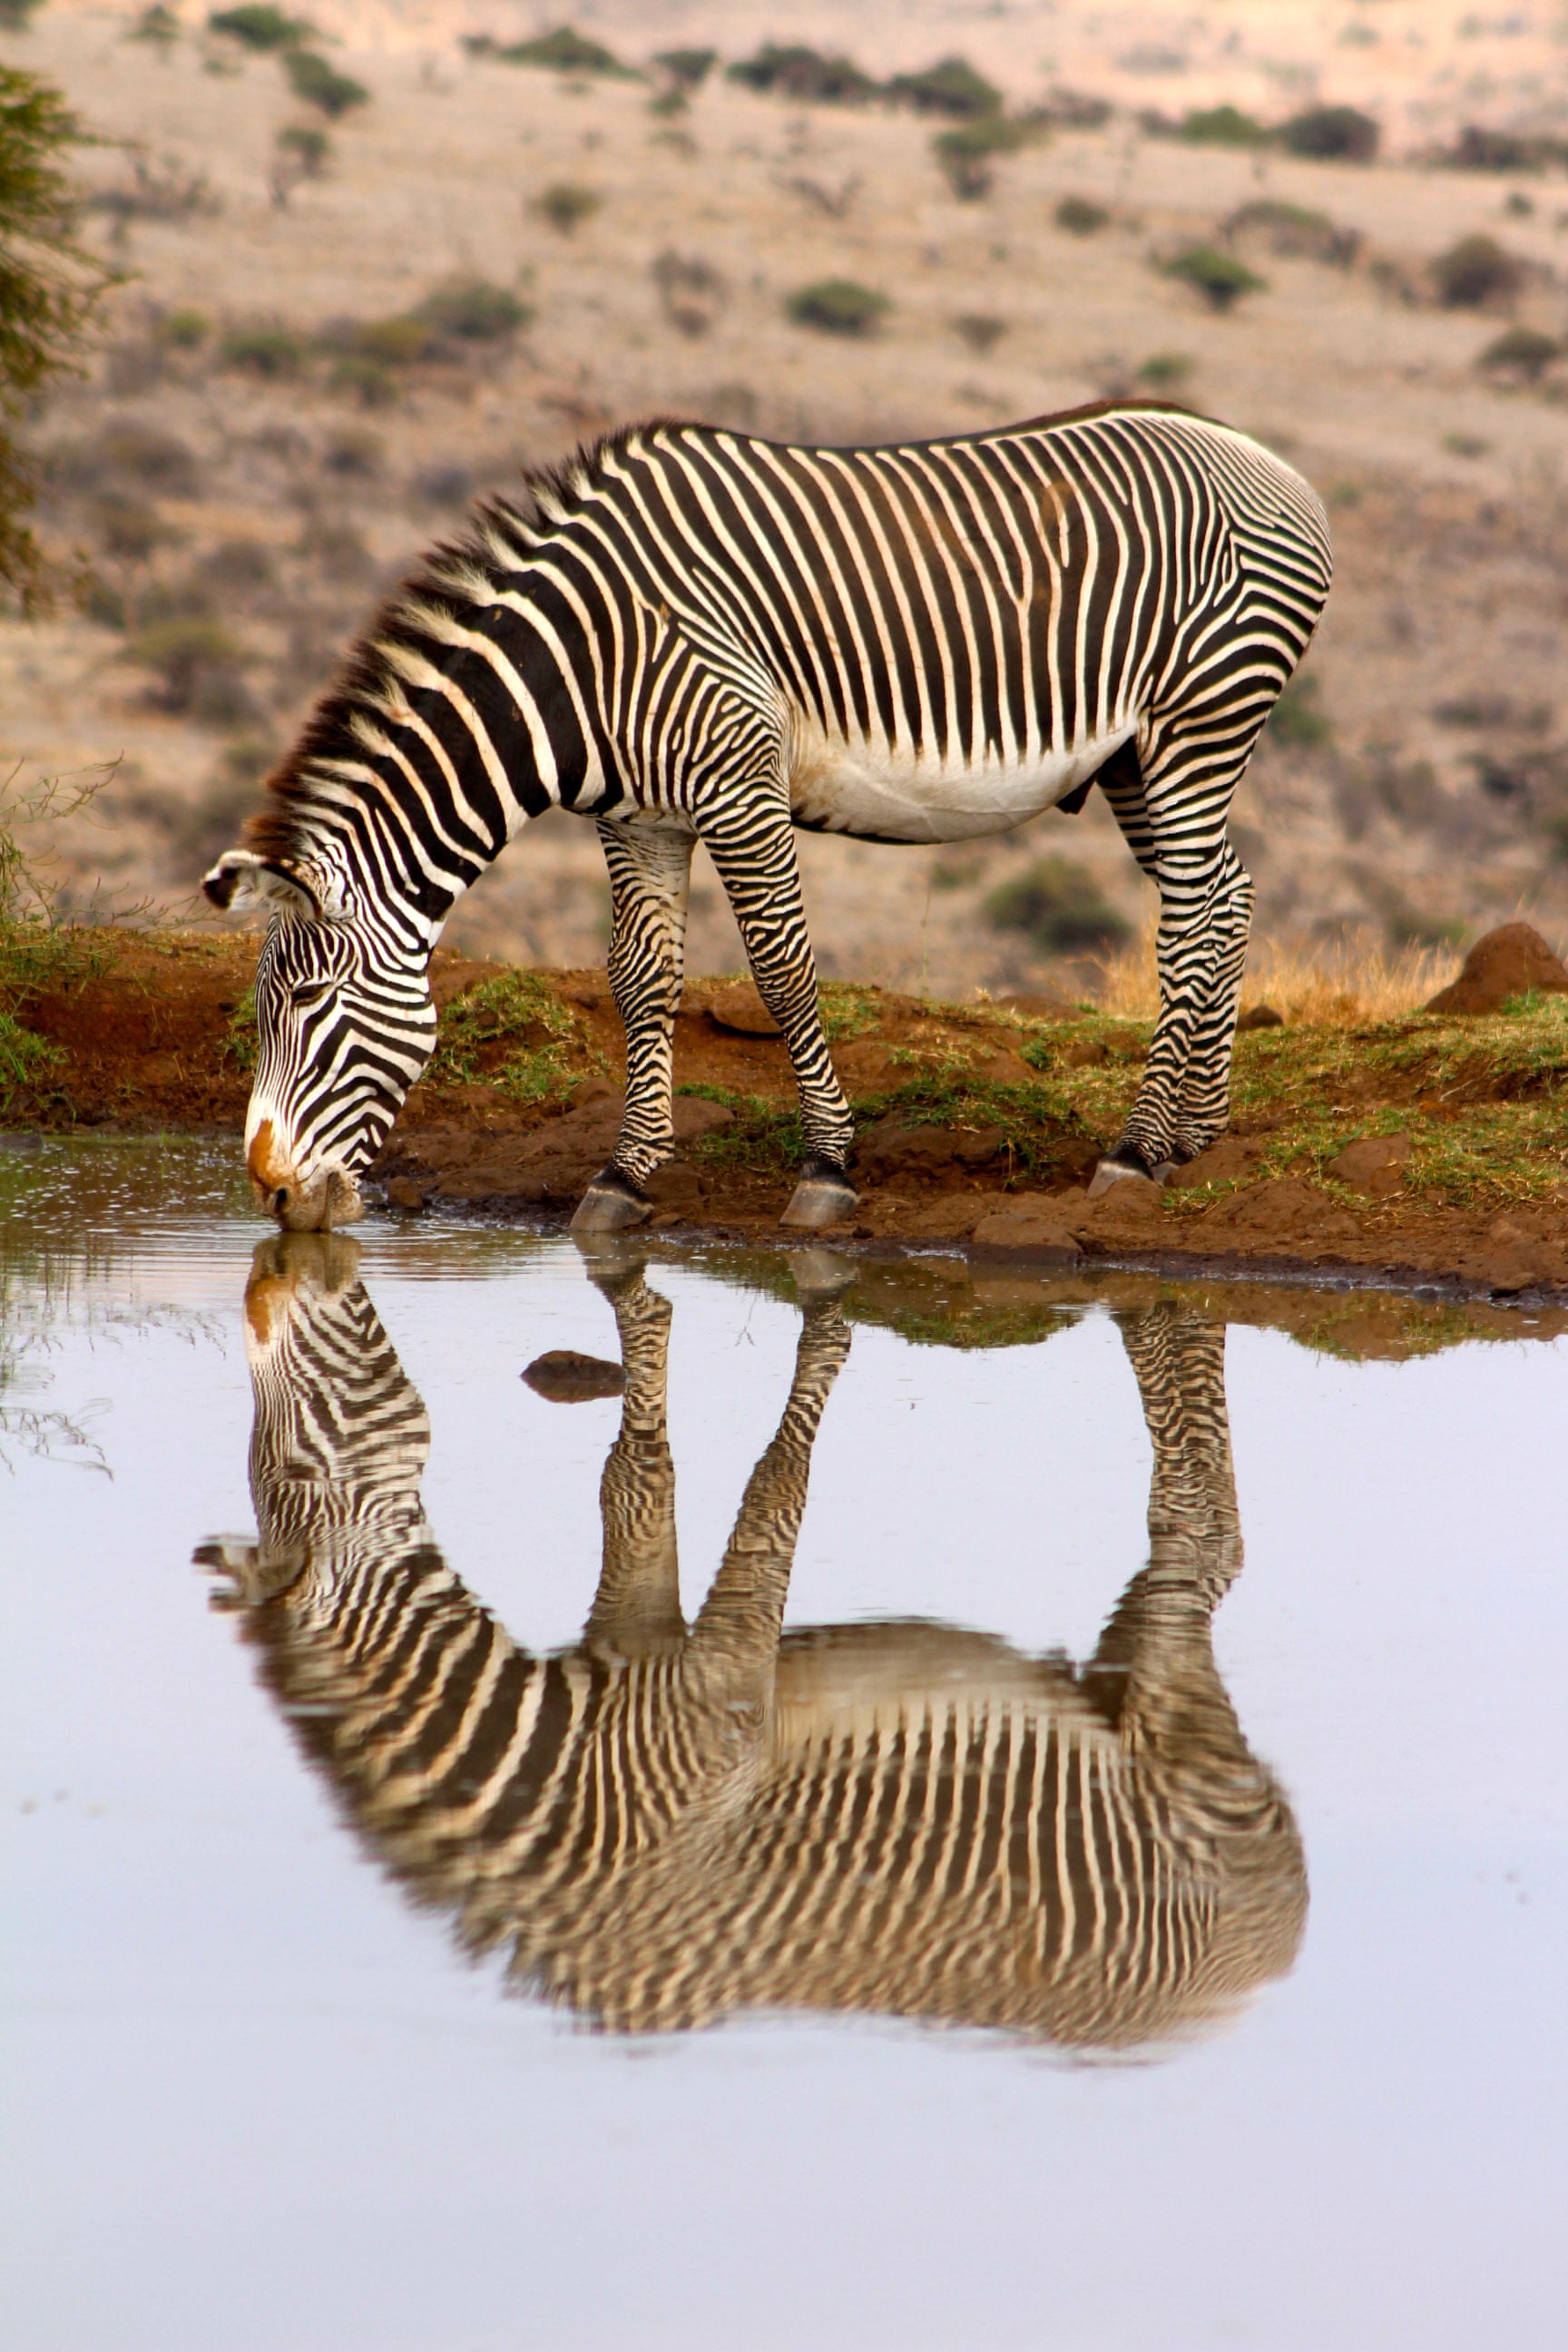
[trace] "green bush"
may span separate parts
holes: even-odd
[[[596,191],[576,183],[554,183],[545,188],[533,201],[533,210],[551,226],[562,235],[569,235],[601,209],[603,199]]]
[[[981,905],[984,917],[995,929],[1026,932],[1040,951],[1050,954],[1076,955],[1103,952],[1121,945],[1130,937],[1130,926],[1106,900],[1093,877],[1075,861],[1050,856],[992,891]]]
[[[1227,312],[1242,296],[1264,289],[1268,283],[1233,256],[1205,244],[1190,247],[1162,265],[1165,274],[1193,288],[1215,312]]]
[[[311,178],[319,176],[324,167],[331,147],[330,136],[322,127],[308,124],[288,124],[276,133],[275,144],[281,154],[295,163],[302,176]]]
[[[1475,364],[1485,372],[1514,375],[1531,383],[1537,383],[1555,360],[1563,355],[1564,346],[1561,341],[1526,325],[1513,325],[1488,345],[1479,355]]]
[[[826,332],[847,336],[866,336],[872,333],[892,306],[886,296],[849,279],[836,278],[814,282],[786,298],[786,315],[793,323]]]
[[[970,350],[982,356],[989,352],[1007,331],[1007,322],[1002,318],[988,313],[964,313],[955,317],[952,322],[954,331]]]
[[[1297,677],[1289,681],[1276,700],[1266,726],[1270,740],[1288,748],[1308,750],[1322,748],[1332,739],[1332,725],[1318,706],[1318,679]]]
[[[1441,303],[1450,308],[1482,308],[1511,299],[1521,290],[1526,275],[1523,264],[1489,236],[1477,233],[1459,240],[1432,263],[1432,275]]]
[[[42,4],[42,0],[0,0],[0,31],[20,31],[26,28],[32,16]]]
[[[181,29],[178,16],[163,4],[163,0],[153,0],[153,4],[143,10],[126,37],[128,40],[167,50],[177,41]]]
[[[1059,201],[1055,209],[1054,217],[1057,226],[1068,234],[1080,237],[1094,236],[1110,223],[1110,215],[1107,207],[1077,194],[1069,194]]]
[[[47,600],[45,561],[26,519],[35,495],[34,473],[12,437],[11,427],[31,412],[52,380],[79,367],[78,355],[95,305],[110,279],[108,272],[76,240],[80,199],[62,167],[62,157],[83,135],[57,89],[0,63],[0,585],[31,608]]]
[[[218,726],[236,724],[251,716],[251,707],[240,674],[247,658],[242,647],[219,623],[204,617],[168,619],[143,630],[128,647],[125,658],[150,671],[160,680],[158,705],[172,715],[193,717]]]
[[[1291,154],[1315,160],[1343,160],[1367,163],[1375,157],[1380,142],[1380,126],[1373,118],[1346,104],[1310,108],[1288,120],[1277,133],[1279,143]]]
[[[502,47],[492,47],[485,53],[493,54],[500,62],[573,74],[624,75],[627,70],[607,47],[564,25],[534,38]]]
[[[910,106],[916,112],[967,120],[1000,113],[1003,103],[1001,92],[960,57],[952,56],[918,73],[895,76],[888,86],[890,97]]]
[[[700,89],[707,79],[717,58],[717,52],[711,48],[672,48],[657,53],[653,60],[655,67],[664,75],[674,90],[689,95]]]
[[[246,5],[209,14],[208,24],[210,30],[234,37],[247,47],[262,53],[286,51],[319,36],[318,28],[307,19],[292,17],[276,6],[258,0],[257,5]]]
[[[1269,142],[1270,131],[1254,117],[1231,104],[1223,104],[1213,108],[1189,110],[1179,126],[1178,136],[1186,142],[1247,148],[1260,147]]]
[[[156,322],[153,331],[155,339],[171,350],[188,351],[196,349],[207,339],[212,324],[205,312],[194,308],[183,307],[163,314]]]
[[[284,53],[285,69],[292,90],[302,102],[312,104],[334,121],[370,100],[369,89],[340,72],[326,58],[312,51],[291,48]]]
[[[826,55],[802,44],[782,45],[764,43],[752,57],[729,66],[726,78],[756,91],[779,95],[799,103],[862,104],[879,94],[879,85],[845,57]]]
[[[532,316],[531,308],[510,290],[476,277],[458,277],[444,281],[422,300],[413,315],[438,335],[462,342],[500,341],[528,324]]]
[[[970,202],[986,195],[993,184],[992,165],[997,158],[1015,152],[1033,137],[1029,127],[1014,118],[990,115],[973,118],[937,135],[931,142],[933,154],[955,197]]]
[[[258,323],[227,331],[220,342],[220,356],[225,364],[272,382],[299,374],[306,356],[302,340],[290,330],[276,324]]]
[[[1150,354],[1136,369],[1136,381],[1156,391],[1173,391],[1188,381],[1194,372],[1195,362],[1189,354],[1166,351]]]
[[[1279,200],[1260,199],[1243,205],[1225,222],[1223,233],[1228,245],[1256,236],[1274,254],[1285,257],[1307,257],[1346,268],[1354,261],[1362,242],[1359,231],[1341,228],[1323,212]]]

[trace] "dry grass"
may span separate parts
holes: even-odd
[[[1462,959],[1457,949],[1417,946],[1389,950],[1352,932],[1333,941],[1311,947],[1265,940],[1254,942],[1243,987],[1242,1010],[1267,1003],[1294,1024],[1352,1027],[1399,1019],[1420,1010],[1457,976]],[[1134,941],[1105,961],[1096,999],[1104,1013],[1127,1019],[1152,1019],[1158,1012],[1154,918],[1148,917]]]

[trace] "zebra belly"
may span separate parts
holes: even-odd
[[[1095,772],[1134,731],[1135,720],[1067,750],[1009,759],[992,753],[979,764],[868,742],[845,742],[816,732],[797,743],[790,772],[791,809],[795,823],[803,827],[889,842],[916,844],[956,841],[1008,831],[1053,805]]]

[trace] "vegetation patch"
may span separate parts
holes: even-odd
[[[484,1083],[521,1104],[539,1101],[564,1090],[584,1075],[581,1017],[560,1001],[539,973],[506,968],[468,988],[442,1012],[438,1042],[426,1080],[437,1084]]]
[[[819,331],[848,337],[864,337],[872,333],[892,307],[889,297],[847,278],[835,278],[812,282],[788,297],[784,307],[790,322]]]

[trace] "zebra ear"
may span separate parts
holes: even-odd
[[[225,853],[203,878],[201,888],[210,902],[222,909],[263,905],[271,909],[319,919],[341,911],[337,905],[313,887],[301,870],[287,868],[248,851],[237,849]]]

